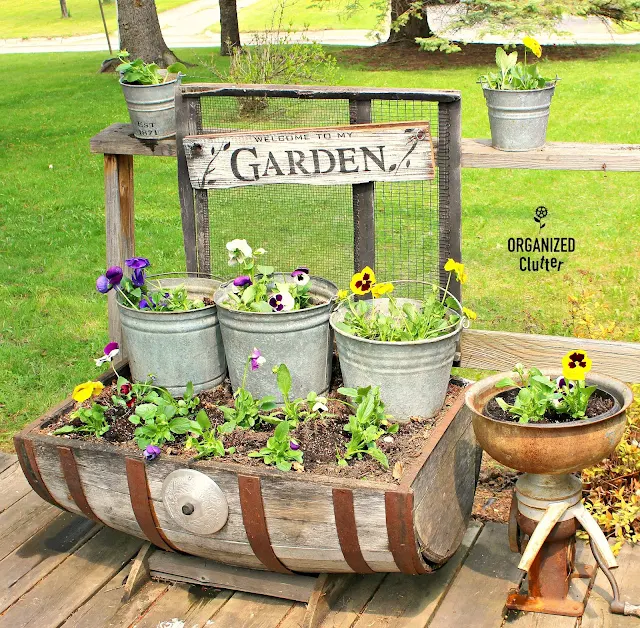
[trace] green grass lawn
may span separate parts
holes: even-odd
[[[59,3],[54,0],[22,0],[16,3],[9,0],[0,0],[0,38],[61,37],[102,33],[103,29],[98,0],[66,0],[70,17],[62,20]],[[115,0],[104,2],[105,16],[110,34],[117,29],[116,10]],[[186,4],[189,0],[156,0],[156,8],[160,12]]]
[[[115,76],[95,73],[104,55],[66,53],[54,55],[11,55],[3,59],[22,79],[0,94],[0,108],[4,114],[0,132],[0,167],[3,174],[0,190],[0,411],[0,448],[11,449],[10,437],[17,429],[66,396],[75,385],[97,374],[93,361],[107,341],[106,300],[94,290],[95,277],[105,269],[103,157],[89,154],[89,138],[107,125],[127,119],[127,111]],[[640,310],[638,306],[640,275],[640,187],[637,173],[464,170],[463,175],[463,255],[471,277],[465,288],[466,303],[479,313],[478,328],[564,334],[571,334],[568,297],[587,287],[595,296],[586,296],[596,322],[618,321],[621,339],[640,341]],[[552,62],[553,71],[563,78],[553,103],[549,140],[640,143],[640,129],[632,122],[640,117],[640,101],[632,87],[640,80],[640,48],[616,49],[601,59]],[[152,258],[157,272],[184,269],[175,160],[168,158],[136,158],[136,251]],[[423,70],[372,70],[342,61],[339,81],[345,85],[453,88],[463,92],[463,132],[466,137],[488,137],[489,129],[483,97],[475,82],[484,67],[448,67],[429,70],[427,55]],[[534,235],[533,209],[542,203],[549,208],[548,235],[576,237],[577,246],[560,273],[535,275],[518,272],[517,255],[507,252],[507,237]],[[274,204],[273,224],[285,234],[290,220]],[[270,237],[257,222],[246,228],[257,244]],[[204,52],[183,50],[179,55],[191,61],[202,57]],[[192,79],[213,80],[202,71],[189,70]],[[310,264],[327,250],[316,251],[309,243]],[[310,216],[310,239],[319,228]],[[220,68],[227,63],[215,57]]]
[[[287,0],[282,15],[282,27],[298,31],[308,28],[312,31],[328,29],[358,29],[373,30],[377,27],[379,10],[374,6],[371,0],[364,0],[361,8],[351,14],[346,7],[351,4],[350,0],[323,0],[319,2],[312,0]],[[239,24],[241,32],[256,32],[274,28],[274,14],[278,14],[282,5],[282,0],[259,0],[254,4],[238,11]],[[215,32],[220,32],[219,22],[209,26],[208,30]]]

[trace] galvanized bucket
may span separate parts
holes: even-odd
[[[331,316],[330,323],[336,334],[336,341],[343,380],[346,387],[379,386],[386,410],[397,422],[405,422],[415,416],[431,418],[436,415],[444,404],[457,344],[464,322],[463,317],[447,335],[432,339],[412,341],[386,342],[361,338],[342,331],[335,324],[343,321],[347,309],[345,305],[340,305]],[[389,298],[378,298],[373,302],[376,309],[388,312]],[[421,301],[405,298],[395,299],[399,305],[410,302],[418,306]]]
[[[257,347],[267,361],[256,371],[249,370],[245,386],[255,398],[273,394],[278,402],[282,402],[282,396],[277,386],[272,368],[282,363],[287,365],[292,378],[291,398],[305,397],[311,390],[321,394],[326,393],[330,387],[333,337],[328,318],[338,289],[332,282],[312,275],[310,283],[310,292],[316,305],[305,309],[286,312],[248,312],[229,309],[224,305],[233,286],[232,282],[222,285],[213,298],[217,306],[230,380],[234,391],[241,385],[248,356]],[[285,282],[287,275],[276,274],[277,280]]]
[[[226,376],[226,364],[216,306],[212,305],[196,310],[173,312],[139,311],[117,300],[124,339],[129,358],[131,374],[134,381],[145,381],[153,373],[155,385],[167,388],[171,394],[178,396],[183,394],[189,381],[193,383],[195,392],[212,388],[222,383]],[[209,278],[167,275],[159,275],[147,278],[149,285],[165,288],[185,287],[192,298],[211,298],[220,285],[219,281]]]
[[[515,152],[527,151],[542,148],[545,143],[551,100],[556,86],[552,84],[544,88],[532,90],[499,90],[483,87],[484,94],[487,104],[491,130],[492,146],[497,149],[504,151]]]
[[[135,85],[124,83],[120,80],[132,124],[135,137],[142,139],[151,139],[156,140],[174,136],[176,132],[175,113],[175,91],[181,81],[182,75],[178,74],[176,78],[165,83],[153,85]]]

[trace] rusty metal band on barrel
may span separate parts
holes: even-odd
[[[333,507],[336,526],[339,542],[345,561],[354,572],[364,574],[369,574],[376,573],[370,567],[365,560],[362,553],[359,541],[354,509],[353,492],[349,489],[340,489],[334,488],[332,492],[333,496]]]
[[[82,513],[87,517],[99,523],[102,523],[89,504],[86,498],[80,477],[75,456],[71,448],[59,446],[58,452],[61,468],[71,497]]]
[[[243,522],[249,543],[255,555],[269,571],[290,574],[293,573],[283,565],[274,552],[268,531],[262,495],[260,477],[238,475],[238,483]]]
[[[413,517],[413,493],[400,491],[386,491],[385,499],[386,524],[390,548],[395,562],[402,573],[410,575],[421,575],[429,572],[420,558],[415,535]]]

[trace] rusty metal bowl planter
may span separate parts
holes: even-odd
[[[329,323],[329,318],[338,289],[336,285],[323,278],[312,276],[309,285],[313,305],[304,309],[279,312],[253,312],[230,309],[226,304],[229,292],[233,289],[233,282],[224,283],[216,292],[214,298],[217,307],[230,381],[234,391],[241,385],[247,358],[254,348],[258,348],[266,361],[263,368],[248,375],[245,387],[256,398],[272,394],[278,402],[282,402],[282,396],[271,368],[285,363],[292,374],[291,398],[304,397],[311,391],[321,394],[326,393],[330,385],[333,336]],[[282,281],[286,281],[286,275],[276,272],[275,277]]]
[[[432,431],[420,454],[408,464],[399,484],[305,473],[283,472],[264,466],[258,467],[217,460],[196,461],[182,456],[164,455],[147,464],[140,453],[106,442],[45,435],[39,430],[76,406],[70,398],[16,435],[14,443],[23,470],[32,487],[44,499],[65,510],[84,515],[119,530],[150,541],[162,549],[190,554],[232,566],[286,573],[353,573],[398,572],[421,575],[446,562],[459,546],[471,514],[480,457],[471,425],[463,390]]]
[[[195,392],[213,388],[223,382],[226,376],[226,366],[216,305],[211,305],[198,309],[183,311],[161,312],[134,309],[118,298],[118,305],[123,334],[129,357],[129,367],[134,381],[146,381],[152,373],[155,385],[166,388],[173,396],[180,396],[185,392],[188,382],[192,382]],[[184,285],[190,298],[212,298],[220,283],[215,279],[169,274],[148,278],[159,288],[175,288]]]
[[[633,400],[632,391],[625,383],[611,377],[597,374],[589,374],[586,379],[587,385],[593,385],[613,397],[615,405],[613,410],[600,416],[563,423],[533,423],[523,424],[495,419],[485,415],[486,404],[493,398],[510,388],[496,388],[494,384],[506,377],[515,377],[515,373],[502,373],[484,379],[473,385],[466,393],[466,404],[473,414],[473,427],[480,446],[493,458],[503,465],[528,473],[556,475],[576,472],[593,465],[610,455],[622,438],[626,423],[626,411]],[[541,372],[553,379],[563,374],[560,370],[546,369]]]

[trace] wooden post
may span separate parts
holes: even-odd
[[[352,186],[353,193],[354,254],[354,272],[358,272],[367,265],[375,270],[375,183],[368,183],[356,184]],[[371,122],[371,100],[350,100],[350,124],[362,124]]]
[[[438,104],[439,124],[439,146],[447,146],[447,150],[438,151],[438,164],[441,169],[439,173],[439,192],[440,214],[439,226],[440,254],[440,284],[445,286],[447,273],[442,269],[448,257],[460,262],[462,258],[461,249],[461,148],[462,144],[461,121],[461,99],[453,102],[443,103]],[[458,282],[452,281],[449,288],[450,292],[461,301],[461,287]],[[443,247],[443,242],[448,242],[448,246]],[[449,220],[442,220],[448,214]],[[449,174],[443,176],[443,172]],[[448,142],[444,141],[448,137]]]
[[[129,155],[104,154],[105,195],[106,251],[107,267],[116,265],[124,268],[126,259],[134,256],[135,244],[133,164],[133,157]],[[122,335],[115,291],[111,291],[108,296],[108,309],[109,339],[119,343],[121,357],[127,357]]]
[[[183,140],[186,135],[196,134],[198,131],[196,123],[197,109],[197,103],[195,98],[184,98],[179,87],[176,91],[176,140],[178,187],[181,210],[181,218],[186,265],[186,271],[194,273],[198,271],[198,266],[196,246],[196,229],[194,199],[194,191],[191,185],[183,144]]]

